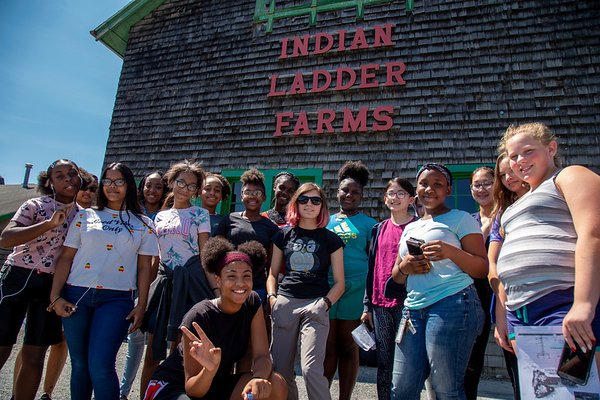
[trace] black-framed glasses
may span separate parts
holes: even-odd
[[[310,201],[313,205],[317,206],[322,204],[322,199],[318,196],[310,196],[300,195],[298,198],[298,203],[304,205],[308,203]]]
[[[105,178],[101,180],[102,185],[108,187],[114,184],[117,187],[121,187],[125,185],[126,183],[127,182],[123,179],[120,179],[112,180],[108,178]]]
[[[485,182],[478,183],[472,184],[470,185],[471,189],[475,190],[479,190],[483,189],[490,190],[493,186],[493,181],[487,181]]]
[[[391,199],[395,198],[402,199],[406,198],[410,194],[405,191],[400,191],[396,192],[392,191],[388,191],[385,196]]]
[[[197,184],[188,184],[184,181],[179,179],[176,179],[175,182],[178,187],[182,189],[186,189],[188,191],[195,192],[198,188]]]

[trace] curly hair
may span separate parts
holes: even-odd
[[[254,276],[264,270],[267,258],[267,253],[263,246],[258,241],[249,241],[242,244],[236,250],[233,244],[223,238],[218,237],[214,237],[209,239],[203,248],[201,254],[201,263],[205,270],[216,275],[219,275],[224,266],[221,262],[228,253],[235,251],[245,254],[250,258],[252,265],[251,265]]]
[[[243,187],[249,184],[253,184],[258,186],[262,188],[264,194],[265,192],[265,187],[264,180],[265,182],[264,174],[259,171],[259,170],[255,168],[251,168],[243,173],[240,178]]]
[[[202,188],[205,178],[205,173],[201,166],[201,164],[187,160],[184,160],[171,166],[164,176],[169,186],[174,183],[178,176],[183,173],[189,173],[195,175],[197,179],[196,186],[197,184],[197,189],[193,196],[197,196],[198,189]],[[174,194],[172,191],[167,194],[163,204],[163,208],[171,208],[174,204]]]
[[[210,172],[206,174],[206,180],[210,177],[212,177],[220,181],[222,188],[221,194],[222,196],[222,200],[226,200],[229,196],[231,193],[231,187],[228,180],[220,174],[212,173],[211,174]]]
[[[370,173],[368,168],[363,162],[359,160],[360,161],[348,161],[339,169],[338,174],[338,182],[340,183],[346,179],[351,179],[355,181],[364,187],[368,184],[369,180]]]

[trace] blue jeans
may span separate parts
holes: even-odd
[[[437,400],[456,399],[465,399],[464,384],[465,372],[475,339],[482,331],[484,316],[478,296],[472,285],[455,294],[447,297],[430,306],[417,310],[403,309],[403,316],[409,318],[416,331],[413,335],[407,328],[400,344],[396,345],[392,383],[392,399],[418,400],[425,380],[430,375]]]
[[[133,308],[134,304],[131,292],[103,289],[89,289],[85,287],[65,286],[62,296],[68,301],[75,304],[79,300],[76,311],[69,318],[63,318],[64,331],[71,359],[72,370],[70,383],[72,400],[86,400],[91,399],[93,389],[96,399],[119,399],[119,385],[115,367],[117,353],[126,335],[130,323],[126,318]]]
[[[123,397],[128,397],[135,379],[144,353],[145,345],[145,334],[138,329],[127,336],[128,348],[126,358],[126,363],[120,385],[120,395]]]

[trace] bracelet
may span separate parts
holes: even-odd
[[[267,300],[270,300],[271,297],[277,298],[277,294],[273,293],[268,293],[267,296]]]
[[[331,309],[332,305],[332,303],[330,299],[326,296],[324,296],[323,299],[327,305],[326,311],[329,311]]]
[[[50,303],[46,310],[49,312],[55,311],[54,310],[54,305],[58,300],[62,298],[61,296],[58,296],[55,300]]]
[[[398,269],[400,273],[401,274],[406,277],[410,276],[408,275],[410,274],[405,273],[401,270],[400,265],[398,265]]]

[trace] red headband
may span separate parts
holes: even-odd
[[[233,252],[228,252],[223,258],[219,264],[219,271],[221,271],[226,265],[236,261],[239,261],[247,263],[248,265],[252,267],[252,263],[250,258],[247,254],[236,251],[231,251]]]

